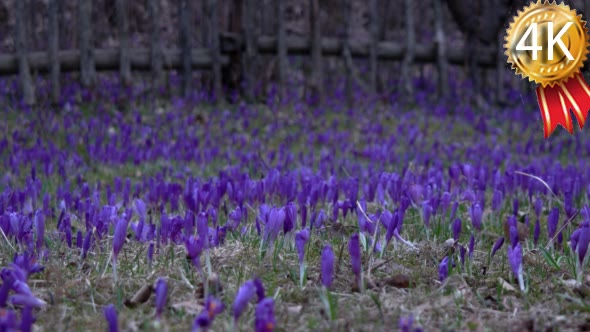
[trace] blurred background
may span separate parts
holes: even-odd
[[[253,101],[275,98],[289,100],[306,98],[311,103],[322,102],[327,95],[338,94],[354,104],[356,94],[360,93],[390,100],[409,98],[471,98],[479,105],[520,103],[521,93],[532,93],[534,87],[512,73],[506,62],[502,47],[507,22],[529,1],[391,0],[110,0],[1,0],[0,6],[0,75],[14,77],[18,82],[12,92],[26,104],[33,105],[41,98],[60,104],[60,86],[64,79],[77,81],[91,92],[100,78],[117,76],[121,85],[145,86],[145,93],[157,89],[159,93],[189,95],[198,91],[207,91],[212,101],[235,101],[238,97]],[[590,1],[565,1],[582,13],[590,8]],[[462,89],[475,93],[463,94]]]

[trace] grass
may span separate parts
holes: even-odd
[[[457,244],[449,245],[447,239],[452,238],[449,216],[434,215],[429,232],[425,231],[419,211],[411,206],[405,216],[402,236],[416,245],[417,251],[400,243],[391,243],[382,255],[362,251],[366,290],[360,293],[355,287],[346,246],[349,236],[358,229],[356,215],[340,216],[338,223],[327,222],[325,228],[313,232],[306,250],[307,281],[302,289],[299,284],[299,264],[292,237],[281,235],[260,259],[260,238],[254,227],[255,214],[251,210],[245,231],[228,233],[225,244],[210,251],[211,270],[219,277],[222,289],[218,294],[227,308],[214,322],[212,330],[230,330],[232,323],[231,304],[240,285],[256,275],[263,281],[267,294],[274,297],[277,331],[391,331],[401,318],[413,315],[419,325],[429,330],[453,331],[540,330],[581,330],[590,328],[589,282],[585,281],[582,287],[572,287],[562,281],[575,279],[574,260],[566,243],[573,228],[564,229],[562,246],[543,248],[548,242],[545,227],[538,246],[531,243],[534,215],[524,193],[518,193],[522,211],[530,216],[529,237],[523,242],[526,293],[519,292],[506,258],[506,244],[489,263],[489,254],[495,239],[504,235],[503,222],[510,213],[512,201],[506,200],[500,215],[484,210],[484,229],[476,235],[475,253],[462,269],[459,259],[459,245],[467,246],[472,229],[467,204],[461,203],[456,215],[463,220],[463,231]],[[197,114],[208,117],[201,122],[193,112],[167,121],[139,106],[142,125],[156,130],[161,140],[169,130],[184,129],[212,139],[199,142],[200,154],[208,144],[234,144],[223,136],[234,132],[245,141],[243,149],[237,141],[235,153],[227,158],[220,156],[212,161],[159,159],[138,163],[99,163],[93,160],[87,144],[69,145],[67,134],[82,138],[85,127],[73,124],[68,134],[57,126],[68,117],[88,121],[93,115],[88,109],[52,117],[49,123],[7,110],[6,128],[29,132],[20,143],[33,147],[37,138],[81,158],[81,167],[72,167],[65,176],[73,188],[79,176],[89,183],[112,184],[116,178],[130,178],[133,187],[159,175],[166,181],[184,183],[174,177],[175,172],[206,178],[216,176],[229,163],[236,162],[240,150],[260,154],[245,171],[255,178],[263,176],[278,161],[265,152],[278,151],[284,143],[295,157],[301,152],[335,158],[355,158],[361,166],[375,167],[360,154],[350,153],[384,144],[393,131],[399,133],[394,151],[399,155],[383,160],[384,171],[399,171],[407,160],[415,173],[424,172],[415,158],[420,151],[408,151],[419,145],[425,152],[434,149],[434,136],[440,145],[449,146],[465,137],[475,140],[480,137],[472,125],[457,118],[416,117],[415,128],[399,128],[406,123],[387,112],[365,112],[362,118],[353,118],[332,112],[317,121],[300,120],[311,114],[299,114],[288,107],[275,112],[264,106],[253,107],[252,117],[240,117],[234,108],[231,118],[197,109]],[[50,305],[37,313],[36,325],[43,330],[73,331],[103,330],[107,327],[101,308],[112,302],[118,310],[120,326],[126,330],[165,331],[187,330],[202,309],[204,288],[202,277],[186,258],[184,245],[167,244],[157,249],[151,267],[147,261],[147,245],[129,239],[119,256],[118,283],[114,283],[110,259],[112,238],[98,239],[85,260],[80,260],[80,250],[68,247],[55,233],[55,220],[48,220],[46,244],[49,254],[43,271],[28,282],[35,293]],[[154,319],[154,297],[132,308],[125,305],[143,286],[153,284],[162,276],[169,284],[168,305],[160,322]],[[333,312],[327,310],[321,295],[319,262],[321,250],[326,243],[331,243],[337,257],[335,281],[330,294]],[[19,244],[0,239],[0,265],[8,266]],[[64,183],[63,178],[55,174],[42,177],[42,193],[55,193]],[[442,283],[438,281],[438,263],[449,254],[457,265],[451,269],[449,278]],[[29,171],[14,172],[7,168],[4,173],[11,175],[11,187],[25,185]],[[237,326],[238,330],[249,331],[255,323],[252,304]],[[316,138],[335,121],[342,138],[331,136],[322,143]],[[134,122],[135,114],[127,113],[110,125],[117,134],[123,129],[114,125]],[[465,141],[456,148],[455,156],[468,155],[474,143]],[[409,149],[403,144],[413,130],[427,134],[415,134],[417,142]],[[334,172],[343,178],[357,172],[344,165]],[[540,129],[528,127],[518,134],[525,138],[540,133]],[[386,207],[370,202],[366,214],[378,212]],[[84,216],[73,216],[73,227],[82,229]],[[515,154],[512,161],[523,163],[533,157]],[[559,155],[563,160],[572,151],[564,147]],[[349,149],[340,151],[341,139],[347,140]],[[220,209],[219,222],[227,220],[227,213]],[[154,221],[159,222],[159,213],[151,206]],[[18,143],[16,137],[5,135],[10,144]],[[329,214],[331,203],[318,206]],[[510,125],[489,122],[507,131]],[[587,198],[578,198],[576,206],[587,203]],[[0,157],[7,158],[11,152],[0,150]],[[511,145],[503,135],[498,144]],[[445,166],[452,164],[451,158],[442,158]],[[382,134],[366,134],[371,127]],[[318,168],[320,163],[317,158],[315,164],[306,166]],[[271,197],[271,203],[285,204]],[[140,146],[142,137],[133,137]],[[546,212],[540,223],[546,225]],[[545,196],[545,206],[552,200]],[[166,112],[174,112],[168,104]]]

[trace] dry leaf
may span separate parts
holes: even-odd
[[[130,299],[125,300],[124,305],[130,308],[134,308],[138,306],[140,304],[144,303],[148,301],[153,291],[153,287],[151,284],[147,284],[143,286],[134,294],[134,296]]]
[[[500,277],[498,277],[498,282],[502,288],[504,290],[510,292],[516,291],[515,287],[510,284],[502,278]]]

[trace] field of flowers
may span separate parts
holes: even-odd
[[[202,93],[186,99],[151,95],[104,80],[93,95],[72,83],[64,88],[64,100],[57,113],[44,106],[31,110],[11,97],[15,82],[1,81],[0,182],[0,330],[47,331],[117,330],[134,331],[434,331],[565,331],[590,330],[590,274],[585,272],[586,253],[590,239],[590,137],[585,129],[571,136],[561,127],[545,141],[535,98],[512,92],[511,107],[476,109],[467,103],[468,86],[448,100],[436,101],[422,93],[410,104],[358,96],[356,106],[348,108],[337,93],[321,106],[311,106],[299,101],[248,105],[239,103],[213,107]]]

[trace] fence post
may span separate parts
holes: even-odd
[[[251,102],[255,102],[255,92],[254,88],[256,83],[255,80],[254,68],[256,60],[256,46],[254,16],[254,2],[251,0],[242,0],[242,26],[245,45],[245,56],[243,60],[244,76],[244,89],[247,100]]]
[[[442,0],[434,0],[435,29],[435,40],[437,52],[438,86],[438,91],[439,97],[444,97],[448,96],[448,66],[446,54],[446,42],[443,23],[444,15],[442,4]]]
[[[310,10],[311,42],[311,57],[312,65],[311,82],[312,94],[318,103],[323,103],[323,80],[322,57],[321,40],[320,17],[320,13],[319,0],[310,0]]]
[[[378,60],[377,47],[379,35],[378,9],[377,0],[369,0],[370,22],[370,34],[371,36],[369,48],[370,74],[370,86],[373,93],[378,93],[377,81],[378,83]]]
[[[95,71],[92,40],[92,27],[91,23],[92,15],[92,0],[78,0],[78,22],[79,30],[80,66],[81,84],[85,87],[91,87],[95,82]]]
[[[277,53],[278,71],[278,75],[279,83],[278,81],[279,97],[282,102],[287,98],[287,81],[288,61],[287,57],[288,53],[286,41],[285,12],[285,0],[276,0],[277,29]]]
[[[51,102],[55,105],[59,104],[60,96],[60,73],[59,48],[59,32],[58,13],[60,5],[60,0],[50,0],[48,6],[48,38],[49,42],[48,45],[49,49],[48,52],[50,64],[51,96]]]
[[[129,37],[127,15],[127,0],[116,0],[116,16],[118,25],[119,39],[120,63],[120,78],[122,85],[127,86],[131,84],[131,71],[129,55]]]
[[[217,0],[206,0],[208,3],[208,14],[210,26],[211,39],[211,45],[210,50],[212,62],[213,76],[213,83],[215,98],[216,102],[222,102],[224,99],[223,93],[221,65],[220,43],[219,24],[219,17],[218,4]]]
[[[155,93],[157,88],[159,88],[163,82],[163,72],[162,47],[160,37],[160,26],[158,16],[160,9],[160,5],[159,0],[148,0],[148,7],[150,26],[150,62],[153,82],[152,87]]]
[[[341,4],[344,11],[344,25],[342,39],[342,43],[343,57],[346,64],[346,57],[350,55],[349,35],[350,31],[351,13],[351,0],[342,0]],[[352,68],[345,64],[345,94],[348,107],[352,107],[353,102],[352,89],[352,83],[351,72]]]
[[[178,14],[180,27],[179,30],[179,39],[181,50],[182,74],[181,87],[183,97],[188,97],[190,93],[192,76],[191,45],[189,32],[190,24],[190,8],[188,0],[178,0]]]
[[[413,95],[413,85],[411,71],[411,66],[413,62],[414,58],[415,44],[415,40],[414,21],[412,8],[413,0],[404,0],[405,12],[406,40],[406,44],[405,55],[402,64],[402,73],[404,88],[408,96]]]
[[[26,105],[35,105],[35,93],[32,81],[28,60],[26,37],[25,6],[24,1],[20,1],[16,1],[16,25],[15,29],[16,37],[16,54],[18,62],[19,72],[19,78],[23,95],[23,100]]]
[[[504,96],[505,72],[506,62],[503,45],[504,43],[504,36],[501,32],[498,37],[498,51],[496,71],[496,102],[501,104],[504,103]]]

